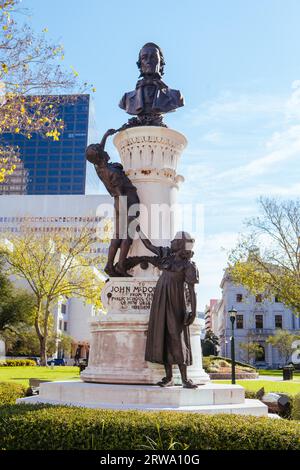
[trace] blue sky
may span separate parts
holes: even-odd
[[[139,49],[145,42],[152,41],[158,43],[164,51],[166,62],[164,80],[172,88],[181,89],[187,104],[175,113],[166,116],[165,121],[171,127],[186,135],[189,144],[183,156],[178,171],[186,178],[179,194],[179,203],[191,202],[204,204],[204,239],[196,246],[196,261],[199,267],[201,279],[198,294],[199,305],[202,310],[209,299],[220,296],[219,286],[226,263],[226,254],[221,248],[228,249],[233,246],[245,218],[257,214],[257,197],[264,195],[294,198],[300,195],[300,59],[299,55],[300,33],[300,0],[171,0],[144,2],[133,0],[124,1],[118,0],[23,0],[23,6],[30,8],[32,27],[40,31],[47,26],[49,39],[63,43],[65,50],[65,67],[74,66],[83,81],[93,83],[97,90],[94,97],[99,138],[107,128],[119,126],[127,120],[126,114],[117,107],[123,93],[134,88],[138,75],[135,63]],[[110,147],[113,159],[117,159],[117,153]]]

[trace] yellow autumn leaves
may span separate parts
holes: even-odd
[[[18,24],[19,18],[18,12],[19,0],[0,0],[0,48],[1,52],[0,63],[0,139],[2,134],[20,134],[30,139],[33,133],[38,133],[57,142],[60,138],[65,125],[58,117],[59,107],[68,94],[67,102],[76,102],[75,95],[84,93],[88,87],[95,93],[95,87],[86,83],[78,84],[79,72],[73,67],[68,71],[63,70],[58,60],[64,57],[63,45],[59,44],[53,44],[45,39],[48,31],[46,27],[42,30],[42,34],[36,34],[29,24]],[[1,183],[7,174],[8,169],[0,161]],[[8,148],[3,138],[0,142],[0,158]],[[18,154],[18,148],[9,147],[9,157],[12,158]],[[26,13],[26,8],[22,13]]]
[[[16,168],[16,165],[11,161],[7,158],[1,158],[1,154],[0,156],[0,183],[2,183],[5,179],[7,176],[12,174]]]

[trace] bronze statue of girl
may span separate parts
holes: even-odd
[[[192,356],[189,327],[194,322],[196,315],[196,297],[194,285],[199,282],[197,267],[191,260],[194,241],[187,232],[178,232],[171,243],[171,247],[157,247],[150,242],[138,226],[137,230],[145,247],[154,253],[156,257],[147,257],[147,259],[160,269],[162,273],[156,285],[150,313],[145,356],[145,360],[155,363],[163,364],[167,375],[157,384],[163,387],[174,386],[172,370],[172,366],[177,364],[181,374],[183,388],[198,388],[187,376],[187,366],[192,365]],[[188,288],[191,311],[187,311],[185,296],[185,283]]]

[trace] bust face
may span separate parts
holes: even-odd
[[[150,46],[146,46],[141,49],[140,54],[140,58],[141,68],[142,74],[152,74],[159,73],[160,71],[160,56],[159,51],[157,48]]]

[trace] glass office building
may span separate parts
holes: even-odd
[[[2,136],[5,144],[19,146],[20,157],[28,174],[27,184],[27,188],[22,190],[19,194],[39,195],[46,194],[85,194],[86,174],[86,167],[85,150],[87,145],[88,139],[90,95],[76,95],[77,98],[64,96],[63,103],[59,105],[59,117],[63,119],[65,127],[60,136],[59,141],[54,141],[50,138],[46,138],[38,134],[33,134],[31,140],[19,134],[5,134]],[[0,183],[0,194],[16,194],[15,189],[10,192],[9,184],[1,187]]]

